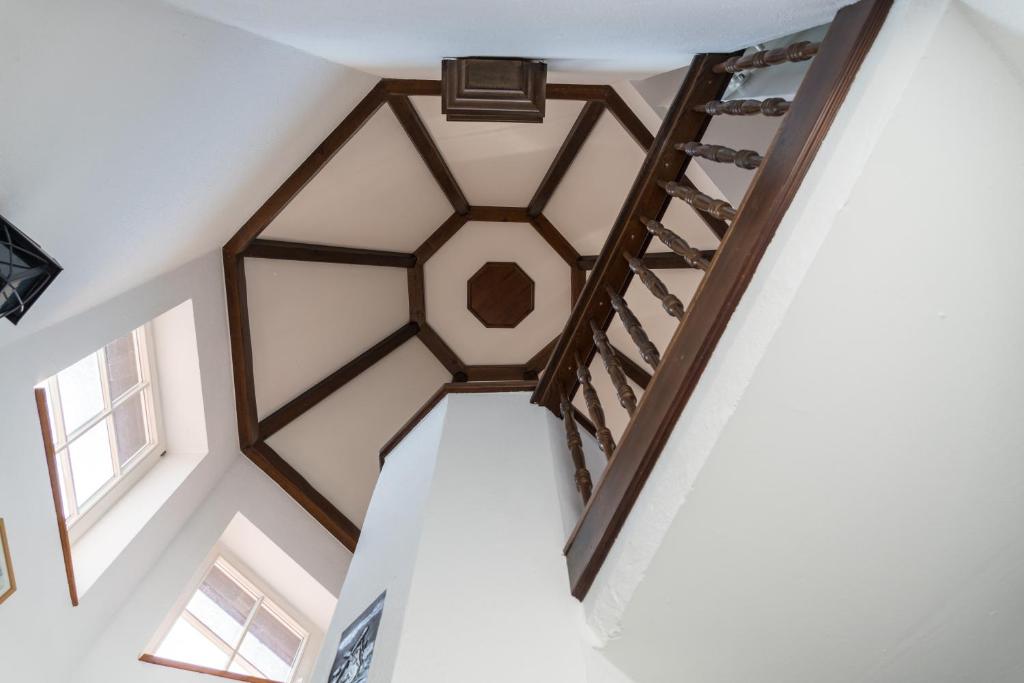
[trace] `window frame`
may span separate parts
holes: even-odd
[[[78,540],[129,490],[154,466],[166,452],[151,322],[123,334],[83,358],[95,358],[98,365],[103,406],[102,410],[68,434],[62,412],[58,377],[67,367],[55,373],[44,382],[53,433],[53,447],[61,490],[62,505],[71,512],[65,519],[69,538],[72,544]],[[101,422],[106,422],[114,476],[84,502],[78,502],[69,456],[69,449],[72,444]],[[123,465],[119,462],[113,411],[136,395],[141,395],[146,429],[150,432],[148,442]],[[111,396],[106,361],[106,346],[122,337],[133,335],[140,381],[116,397]]]
[[[219,542],[198,572],[195,578],[181,595],[139,659],[144,662],[191,670],[237,680],[270,681],[274,683],[292,683],[307,654],[318,638],[319,630],[303,615],[264,582],[253,570]],[[255,671],[259,670],[239,652],[255,616],[263,605],[278,619],[302,639],[288,675],[284,681],[264,678],[259,674],[238,674],[227,669],[217,669],[162,657],[157,652],[179,619],[183,619],[228,656],[226,666],[230,667],[237,656]],[[243,589],[258,597],[245,622],[234,646],[226,642],[187,610],[188,605],[210,573],[216,566]]]

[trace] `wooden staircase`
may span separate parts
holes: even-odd
[[[555,344],[532,399],[562,416],[578,489],[587,505],[565,548],[574,596],[584,598],[624,523],[815,156],[889,10],[892,0],[862,0],[839,11],[821,44],[804,42],[747,55],[705,54],[695,57],[562,333]],[[722,101],[722,95],[734,72],[814,59],[793,101],[779,99]],[[773,142],[764,152],[701,143],[703,135],[713,116],[784,116]],[[684,175],[693,157],[730,164],[755,173],[743,201],[736,207],[701,193]],[[645,262],[647,248],[656,238],[689,266],[704,271],[703,280],[688,307],[666,287]],[[665,350],[656,348],[623,297],[635,276],[679,325]],[[690,205],[723,241],[714,255],[696,250],[661,221],[673,197]],[[617,316],[653,374],[639,401],[627,382],[623,356],[611,347],[606,332]],[[588,368],[596,353],[600,355],[621,407],[631,418],[618,444],[614,442]],[[596,437],[609,462],[595,488],[586,467],[572,398],[581,389]]]

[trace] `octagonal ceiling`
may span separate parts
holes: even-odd
[[[599,100],[550,100],[543,124],[446,122],[437,96],[395,94],[379,85],[355,111],[366,120],[339,126],[348,139],[276,212],[242,256],[257,430],[254,443],[306,484],[313,511],[360,526],[378,473],[378,450],[445,381],[534,379],[546,361],[543,350],[558,336],[585,279],[587,262],[597,255],[641,164],[651,135],[631,112]],[[512,327],[486,327],[467,307],[467,282],[486,262],[515,262],[534,284],[534,307]],[[634,287],[625,296],[656,344],[663,348],[676,326],[647,293]],[[718,240],[689,207],[675,201],[664,220],[699,248],[715,248]],[[627,363],[634,390],[641,395],[647,371],[624,330],[614,324],[608,334]],[[700,279],[694,271],[661,270],[658,275],[686,302]],[[594,382],[604,406],[617,405],[604,371],[594,369]],[[695,163],[690,178],[708,195],[723,195]],[[625,413],[609,408],[608,424],[617,437],[626,424]]]

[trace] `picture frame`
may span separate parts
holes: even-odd
[[[3,518],[0,518],[0,605],[15,592],[17,588],[13,568],[13,562],[11,556],[6,530]]]
[[[335,659],[328,676],[328,683],[366,683],[369,678],[369,671],[372,661],[386,594],[386,591],[375,599],[371,605],[345,629],[340,637]]]

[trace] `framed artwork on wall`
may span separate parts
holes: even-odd
[[[370,606],[344,630],[340,638],[336,656],[329,675],[328,683],[367,683],[385,598],[386,592],[377,597]]]
[[[2,603],[16,591],[16,585],[13,570],[13,566],[4,523],[4,519],[0,518],[0,603]]]

